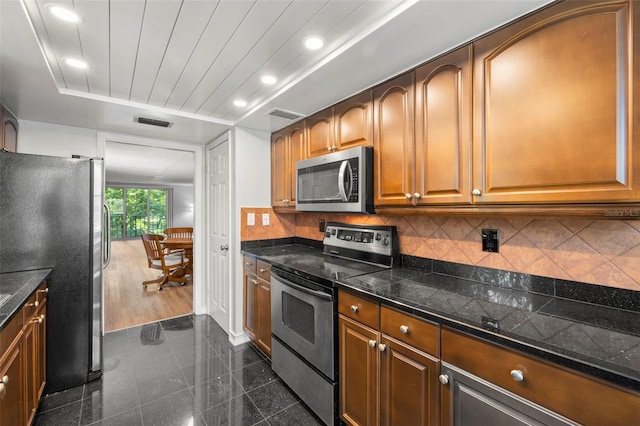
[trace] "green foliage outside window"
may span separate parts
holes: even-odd
[[[111,239],[135,238],[144,233],[151,233],[160,234],[167,226],[167,189],[125,188],[107,187],[105,191],[105,201],[111,210]]]

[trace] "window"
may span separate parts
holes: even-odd
[[[106,187],[105,194],[105,201],[111,210],[111,239],[120,239],[136,238],[145,233],[161,234],[168,226],[169,196],[169,189],[164,188],[160,189],[115,187]]]

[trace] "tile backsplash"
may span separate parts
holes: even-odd
[[[608,220],[517,218],[406,216],[392,216],[306,213],[302,214],[277,214],[270,208],[248,208],[241,208],[241,241],[294,237],[322,240],[322,235],[318,227],[319,220],[358,223],[396,225],[400,238],[400,250],[402,254],[523,273],[640,291],[640,220]],[[500,248],[498,253],[488,253],[481,250],[481,228],[499,229]],[[247,213],[255,213],[256,222],[255,226],[247,226]],[[261,220],[263,212],[270,215],[270,224],[264,227]]]

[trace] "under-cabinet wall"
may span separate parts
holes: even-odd
[[[475,217],[470,218],[430,216],[395,216],[305,213],[301,214],[277,214],[270,208],[256,208],[246,207],[241,209],[241,241],[291,237],[298,237],[321,240],[323,235],[318,229],[319,220],[396,225],[399,233],[401,254],[523,273],[640,291],[640,220],[589,220],[573,218],[559,219],[547,219],[520,217],[505,218]],[[494,228],[499,230],[500,246],[499,253],[488,253],[481,250],[481,228]],[[255,226],[247,226],[247,213],[255,213],[256,222]],[[270,214],[270,225],[263,227],[261,219],[263,213]]]

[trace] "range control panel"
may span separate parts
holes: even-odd
[[[391,256],[398,252],[398,242],[396,226],[380,226],[349,224],[333,222],[329,222],[325,229],[323,242],[325,246],[330,246],[334,248],[339,248]]]

